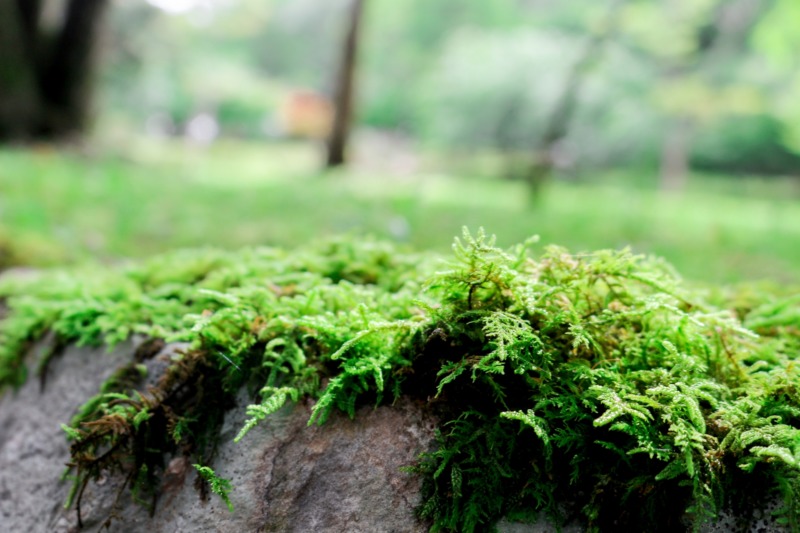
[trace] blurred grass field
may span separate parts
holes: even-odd
[[[288,247],[327,235],[349,232],[366,233],[407,243],[415,248],[447,250],[463,225],[497,234],[501,245],[509,245],[538,233],[542,244],[560,244],[574,252],[631,246],[636,252],[657,254],[669,260],[685,278],[701,281],[730,282],[767,279],[780,283],[800,283],[800,194],[789,181],[733,179],[694,175],[686,192],[666,194],[647,187],[641,176],[616,173],[587,183],[554,182],[539,205],[528,206],[528,192],[523,183],[437,172],[402,175],[361,168],[323,175],[313,146],[223,142],[205,149],[176,142],[140,142],[126,147],[123,155],[97,155],[41,149],[0,149],[0,240],[8,264],[51,265],[97,258],[104,260],[145,256],[177,247],[216,246],[227,248],[264,244]]]

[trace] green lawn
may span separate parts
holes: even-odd
[[[319,174],[317,155],[310,146],[222,142],[207,150],[176,143],[139,143],[128,146],[123,154],[81,155],[50,150],[0,149],[0,251],[4,240],[14,262],[49,264],[97,257],[104,259],[144,256],[176,247],[211,245],[232,248],[255,244],[291,245],[331,234],[354,231],[405,241],[418,248],[447,249],[463,225],[497,234],[501,245],[517,242],[534,233],[541,236],[542,244],[559,243],[574,251],[631,246],[635,251],[665,256],[686,278],[724,282],[755,279],[800,283],[800,201],[785,182],[769,184],[697,176],[687,193],[667,195],[626,184],[643,180],[616,176],[605,181],[614,185],[555,183],[539,206],[530,208],[524,184],[483,178],[465,178],[443,173],[397,176],[360,171]]]

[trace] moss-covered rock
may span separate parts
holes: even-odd
[[[465,234],[450,259],[402,252],[385,243],[338,240],[287,252],[274,249],[178,252],[134,266],[42,274],[34,279],[0,281],[9,312],[0,324],[0,385],[20,387],[31,368],[46,380],[48,363],[66,344],[115,344],[138,334],[148,339],[134,359],[112,374],[67,423],[75,506],[87,486],[106,472],[117,471],[140,500],[152,502],[167,475],[170,456],[192,462],[223,500],[233,491],[214,471],[225,419],[242,393],[255,398],[235,439],[242,448],[252,446],[248,432],[289,403],[313,401],[308,423],[323,423],[334,411],[356,416],[359,407],[416,399],[439,421],[435,447],[409,469],[424,479],[418,515],[440,531],[482,531],[504,516],[517,520],[536,520],[543,512],[557,524],[576,517],[590,530],[672,531],[705,527],[726,507],[743,517],[771,495],[782,502],[777,519],[788,529],[797,531],[800,482],[800,383],[795,361],[800,347],[800,300],[797,296],[687,289],[665,263],[615,250],[575,255],[554,246],[533,258],[530,241],[505,252],[484,236]],[[52,347],[33,363],[24,360],[30,345],[48,332],[53,336]],[[164,342],[185,342],[185,348],[155,368],[151,358]]]

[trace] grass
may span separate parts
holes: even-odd
[[[124,154],[91,155],[59,152],[46,148],[31,151],[0,149],[0,247],[9,263],[50,264],[100,258],[142,257],[175,248],[211,245],[232,249],[253,244],[291,246],[321,237],[351,231],[409,243],[417,248],[444,250],[463,225],[482,227],[501,236],[503,247],[535,233],[546,243],[556,242],[576,251],[630,246],[636,251],[664,256],[687,278],[715,282],[768,279],[783,283],[800,283],[800,206],[784,184],[758,184],[751,180],[722,180],[717,177],[696,177],[685,193],[668,195],[625,183],[642,183],[641,176],[598,178],[589,183],[554,183],[539,207],[526,205],[527,191],[522,183],[436,173],[401,176],[355,170],[322,175],[318,170],[318,154],[308,145],[278,145],[223,142],[206,149],[170,142],[139,142],[125,148]]]

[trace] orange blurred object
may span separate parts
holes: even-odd
[[[324,139],[329,135],[333,121],[335,109],[333,104],[328,97],[310,90],[296,90],[289,93],[279,109],[279,118],[282,131],[285,136],[313,139]]]

